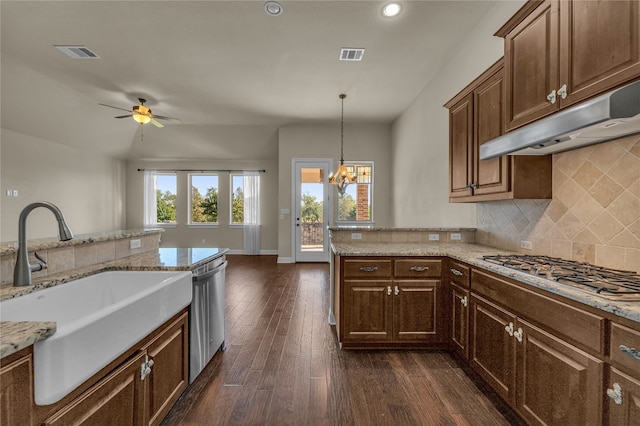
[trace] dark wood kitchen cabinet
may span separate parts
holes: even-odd
[[[640,425],[640,331],[612,322],[610,332],[611,337],[610,346],[610,362],[609,381],[605,392],[608,403],[608,417],[609,425],[615,426]]]
[[[470,268],[466,265],[455,261],[449,260],[447,273],[449,288],[451,316],[450,323],[450,330],[452,349],[464,360],[468,360],[469,354],[469,322],[470,284]]]
[[[443,322],[441,267],[441,259],[407,258],[363,258],[341,257],[339,286],[336,290],[339,294],[336,315],[339,339],[342,347],[421,347],[438,345],[446,347],[445,326]]]
[[[603,420],[603,408],[604,364],[602,360],[605,320],[599,317],[517,287],[508,282],[480,271],[472,270],[472,287],[470,317],[470,363],[472,368],[519,414],[530,424],[601,424]],[[576,339],[577,345],[591,349],[583,350],[567,341]]]
[[[635,0],[624,1],[600,0],[533,0],[525,4],[495,35],[505,38],[505,130],[511,130],[566,107],[632,81],[640,77],[640,3]]]
[[[0,360],[0,426],[29,425],[32,423],[32,416],[31,409],[33,402],[33,357],[32,346],[19,351]]]
[[[519,198],[551,198],[551,156],[536,157],[504,156],[486,160],[479,160],[480,145],[503,134],[504,130],[504,104],[503,63],[502,58],[445,105],[449,109],[450,159],[450,202],[471,202]]]

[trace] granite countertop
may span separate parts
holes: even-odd
[[[518,281],[523,283],[567,298],[636,322],[640,322],[640,303],[636,301],[620,301],[608,299],[576,288],[498,265],[482,260],[483,255],[510,254],[514,253],[487,246],[469,243],[364,243],[334,243],[331,248],[335,254],[342,256],[446,256]]]
[[[34,281],[34,285],[25,287],[15,287],[8,285],[0,287],[0,301],[8,299],[58,285],[101,272],[121,270],[138,271],[163,270],[172,271],[181,271],[192,270],[228,252],[227,248],[161,248],[154,250],[120,259],[76,269],[42,277]],[[56,330],[56,322],[26,322],[0,321],[0,358],[18,351],[54,334]]]

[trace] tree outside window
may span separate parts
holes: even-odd
[[[176,174],[156,174],[156,201],[157,223],[160,224],[176,224]]]
[[[373,162],[368,161],[354,162],[344,163],[350,173],[356,175],[356,182],[348,185],[344,194],[340,195],[338,199],[338,222],[360,224],[373,222],[371,213],[373,204],[372,196],[373,178]]]
[[[231,186],[232,184],[231,193],[231,203],[232,207],[231,224],[244,224],[244,175],[231,175]]]
[[[218,176],[214,174],[208,175],[199,175],[189,175],[191,194],[190,207],[191,213],[190,224],[214,224],[218,223]]]

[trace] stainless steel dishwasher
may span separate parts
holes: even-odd
[[[226,350],[225,341],[225,271],[227,264],[226,257],[223,255],[193,270],[193,297],[190,309],[190,346],[189,383],[192,383],[219,349]]]

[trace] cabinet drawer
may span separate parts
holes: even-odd
[[[343,268],[344,278],[370,278],[391,277],[392,269],[392,261],[389,259],[344,259]]]
[[[611,323],[610,357],[612,365],[628,370],[628,372],[633,373],[637,376],[640,376],[640,332],[615,323]]]
[[[461,263],[453,261],[449,261],[448,270],[447,270],[450,282],[464,288],[470,288],[470,268],[467,266]]]
[[[394,267],[394,275],[396,278],[441,277],[442,267],[442,261],[438,259],[437,260],[417,259],[396,259]]]

